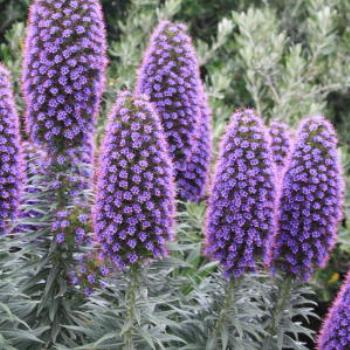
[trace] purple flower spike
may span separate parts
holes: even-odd
[[[348,273],[347,277],[330,310],[321,330],[318,342],[317,350],[346,350],[350,349],[350,273]]]
[[[26,119],[28,130],[34,142],[46,146],[50,155],[65,153],[66,150],[84,145],[90,142],[104,86],[106,65],[106,42],[105,31],[101,7],[98,0],[34,0],[30,11],[24,55],[23,76],[23,90],[27,106]]]
[[[200,109],[201,112],[198,126],[193,140],[191,155],[186,165],[186,169],[185,176],[178,180],[179,193],[179,197],[196,203],[200,202],[203,198],[206,191],[209,178],[209,171],[211,159],[212,144],[211,133],[212,135],[211,122],[211,112],[205,92],[203,91],[202,93]]]
[[[159,115],[168,142],[170,155],[173,161],[176,181],[179,189],[179,178],[186,182],[186,164],[190,159],[193,147],[193,140],[196,136],[196,129],[200,124],[201,113],[200,108],[202,95],[198,61],[190,38],[187,33],[186,25],[162,21],[158,26],[153,34],[138,75],[138,81],[136,90],[137,94],[146,94],[150,99]],[[186,189],[178,194],[187,194]]]
[[[0,64],[0,235],[6,233],[11,225],[11,221],[16,218],[19,204],[23,180],[24,180],[23,172],[22,155],[20,143],[19,121],[15,106],[14,97],[10,80],[10,73]]]
[[[274,160],[278,169],[284,169],[287,162],[291,146],[291,136],[289,130],[288,125],[282,122],[275,121],[271,123],[270,127],[269,132],[271,139],[271,147]]]
[[[138,96],[134,97],[126,91],[119,98],[110,116],[106,134],[100,156],[97,185],[97,194],[94,218],[95,233],[105,254],[121,269],[134,264],[138,264],[148,258],[158,258],[167,254],[165,243],[173,237],[174,193],[172,166],[168,153],[163,131],[157,115],[145,96]]]
[[[305,120],[301,125],[297,134],[297,139],[284,175],[278,211],[278,227],[271,250],[270,264],[273,270],[279,269],[298,279],[308,280],[316,268],[325,266],[331,249],[334,245],[339,221],[342,216],[343,192],[343,184],[338,156],[336,148],[337,140],[335,132],[331,124],[325,119],[321,117],[314,117]]]
[[[269,140],[267,132],[260,118],[256,116],[253,110],[246,109],[235,113],[221,144],[219,158],[213,182],[212,192],[209,201],[207,216],[206,237],[206,254],[212,258],[220,261],[227,277],[239,277],[246,271],[254,270],[257,259],[265,255],[268,241],[275,229],[274,218],[275,196],[275,169],[269,145]]]

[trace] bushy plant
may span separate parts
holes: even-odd
[[[311,349],[315,331],[321,287],[332,286],[321,293],[328,302],[345,269],[350,245],[346,214],[342,216],[343,201],[349,198],[343,191],[343,178],[349,179],[348,124],[344,103],[349,87],[349,6],[347,0],[272,1],[268,2],[222,0],[215,2],[184,0],[100,1],[96,0],[32,0],[27,28],[24,23],[29,1],[0,1],[0,58],[9,71],[0,68],[0,199],[2,234],[0,238],[0,349],[226,349],[258,350]],[[346,314],[348,279],[329,313],[318,340],[320,350],[347,349]],[[326,271],[319,271],[326,264],[338,237],[338,243]],[[9,85],[10,73],[14,82],[14,95]],[[331,119],[304,116],[325,114]],[[339,143],[330,120],[339,133]]]

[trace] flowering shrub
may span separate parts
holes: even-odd
[[[0,65],[0,349],[181,349],[306,350],[313,347],[317,330],[315,312],[320,314],[319,269],[325,266],[338,237],[337,254],[346,255],[348,231],[345,219],[340,227],[345,196],[343,178],[347,171],[346,115],[339,107],[349,84],[346,26],[346,0],[308,0],[299,4],[254,5],[243,0],[238,5],[224,0],[214,4],[179,0],[118,2],[101,0],[108,23],[107,27],[99,0],[32,0],[27,28],[18,22],[2,37],[3,31],[19,13],[10,11],[28,3],[20,0],[2,5],[0,19],[8,18],[0,27],[0,56],[7,68]],[[320,350],[349,348],[347,312],[349,277],[347,277],[316,341]],[[340,269],[323,283],[326,287],[342,277]],[[339,143],[330,119],[342,124]],[[327,110],[330,120],[323,117],[303,117]],[[227,124],[234,106],[240,107]],[[107,77],[107,39],[110,64]],[[190,19],[189,26],[174,21]],[[225,10],[234,16],[219,18]],[[13,93],[9,70],[13,75]]]

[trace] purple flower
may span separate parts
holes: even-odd
[[[350,278],[350,273],[348,273],[345,281],[333,304],[323,325],[319,337],[317,350],[346,350],[350,349]]]
[[[6,233],[11,226],[11,222],[16,218],[21,195],[21,191],[24,179],[23,170],[23,161],[20,142],[19,121],[15,106],[14,97],[10,80],[10,73],[0,64],[0,234]]]
[[[203,199],[207,186],[209,178],[209,170],[211,158],[212,145],[211,132],[212,132],[211,125],[211,112],[206,94],[203,89],[201,98],[200,111],[201,112],[198,126],[195,133],[190,157],[186,164],[185,176],[184,176],[178,180],[178,185],[179,197],[194,202],[198,202]]]
[[[335,242],[338,224],[342,215],[343,193],[343,184],[338,156],[336,148],[337,144],[336,134],[331,124],[322,117],[314,117],[305,120],[300,126],[290,160],[287,165],[282,185],[278,209],[278,229],[271,248],[270,264],[273,270],[277,268],[299,279],[308,279],[316,268],[325,266],[331,250]]]
[[[291,137],[289,129],[287,124],[281,122],[273,121],[270,126],[269,132],[271,139],[271,147],[274,160],[278,169],[280,170],[284,168],[287,162],[291,146]]]
[[[109,118],[106,135],[100,155],[97,185],[97,195],[94,213],[94,227],[97,238],[106,255],[120,268],[138,263],[147,258],[152,258],[166,255],[165,243],[173,237],[174,194],[172,172],[172,165],[169,159],[163,132],[157,115],[145,96],[133,96],[126,91],[119,98]]]
[[[87,280],[89,284],[94,285],[96,281],[96,278],[94,274],[90,274],[87,276]]]
[[[137,93],[147,94],[159,115],[169,146],[169,150],[174,166],[175,178],[178,189],[181,187],[180,182],[186,183],[186,166],[188,161],[191,165],[189,167],[189,175],[192,176],[193,170],[193,162],[203,162],[202,167],[207,160],[191,159],[191,155],[196,158],[208,156],[199,150],[202,146],[194,146],[192,141],[204,132],[203,137],[208,137],[203,129],[203,124],[208,123],[208,112],[202,97],[201,85],[198,60],[186,28],[183,24],[175,24],[168,21],[162,21],[155,30],[152,36],[138,75]],[[196,199],[202,194],[203,188],[188,194]],[[180,189],[179,194],[181,200],[183,195],[187,195],[188,189]],[[200,180],[196,185],[202,184],[206,181]],[[200,177],[206,178],[201,172]]]
[[[94,129],[94,120],[97,114],[104,86],[106,63],[106,42],[103,18],[101,8],[98,0],[77,0],[73,1],[57,0],[34,0],[30,12],[25,46],[23,72],[23,89],[27,106],[26,119],[28,131],[35,142],[46,147],[50,154],[60,154],[71,148],[78,147],[89,143]]]
[[[245,271],[254,270],[256,264],[256,260],[266,254],[267,245],[270,237],[274,232],[275,184],[275,169],[269,145],[269,138],[260,118],[255,115],[254,111],[248,109],[235,113],[221,144],[219,158],[213,182],[212,190],[208,206],[206,229],[206,254],[214,259],[219,260],[227,276],[240,277]]]
[[[61,244],[64,243],[65,239],[65,237],[64,233],[60,233],[58,234],[57,234],[55,238],[57,243]]]

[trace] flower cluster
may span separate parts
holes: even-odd
[[[10,73],[0,64],[0,234],[6,233],[10,226],[10,221],[16,217],[20,200],[21,191],[24,178],[22,169],[23,163],[20,141],[19,121],[14,102],[14,97],[10,80]]]
[[[318,342],[318,350],[346,350],[350,349],[350,273],[349,273],[339,293],[330,310],[321,330]]]
[[[60,191],[67,193],[69,202],[75,204],[79,204],[84,191],[90,188],[92,177],[92,160],[93,154],[92,152],[93,148],[90,142],[85,144],[84,146],[68,149],[64,155],[55,156],[49,158],[47,171],[51,179],[50,184],[51,189],[57,193]]]
[[[145,96],[133,96],[126,91],[119,98],[110,116],[106,134],[100,156],[97,184],[97,196],[94,217],[95,232],[105,254],[116,265],[120,268],[136,264],[149,257],[157,258],[166,255],[165,243],[173,236],[174,193],[171,162],[169,158],[163,131],[157,115]]]
[[[265,255],[268,242],[275,229],[274,217],[275,197],[275,179],[274,164],[269,145],[268,135],[260,118],[255,115],[253,111],[248,109],[234,114],[220,148],[220,153],[208,207],[206,234],[206,252],[210,257],[219,260],[227,276],[238,277],[246,271],[255,269],[256,259]]]
[[[106,39],[102,13],[98,0],[34,0],[30,11],[28,28],[25,46],[23,73],[23,89],[27,105],[26,116],[27,126],[33,141],[46,146],[49,154],[64,154],[66,150],[89,143],[94,127],[94,120],[97,114],[104,85],[106,62]]]
[[[175,24],[164,20],[158,26],[152,36],[150,44],[140,69],[136,91],[140,94],[146,94],[154,105],[159,115],[165,132],[174,166],[176,184],[181,179],[186,176],[186,164],[190,157],[193,147],[193,141],[201,114],[200,108],[201,102],[201,86],[198,61],[189,36],[186,31],[186,27],[182,24]]]
[[[96,250],[91,249],[88,253],[79,256],[76,261],[77,265],[77,269],[70,271],[69,276],[69,280],[72,285],[79,287],[86,296],[92,295],[94,289],[98,287],[104,287],[105,283],[104,278],[110,274],[110,268],[105,265],[105,259],[104,254],[100,254],[98,251],[98,246]]]
[[[202,93],[200,108],[200,118],[198,122],[199,123],[195,133],[190,157],[186,164],[185,176],[178,180],[178,187],[179,197],[197,203],[204,197],[209,177],[209,170],[211,158],[212,143],[211,136],[211,111],[209,107],[207,97],[204,91]]]
[[[291,146],[291,136],[288,127],[288,125],[282,122],[273,121],[270,126],[269,132],[271,139],[271,147],[274,160],[278,169],[283,169],[286,165],[288,158]]]
[[[277,268],[300,279],[308,279],[316,267],[324,267],[330,251],[334,244],[338,223],[341,217],[343,197],[342,192],[342,180],[338,156],[336,148],[337,142],[335,131],[330,123],[321,117],[314,117],[305,120],[301,125],[297,134],[297,139],[283,179],[280,202],[278,208],[278,228],[271,251],[270,263],[273,269]]]
[[[72,246],[75,244],[90,243],[88,235],[89,225],[89,215],[80,208],[76,207],[76,208],[69,210],[70,209],[59,210],[55,215],[55,219],[51,225],[51,229],[54,235],[55,239],[58,244],[67,244],[68,246]]]

